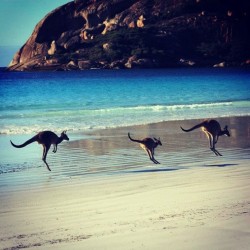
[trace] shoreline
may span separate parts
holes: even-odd
[[[199,120],[176,121],[95,131],[84,133],[84,137],[79,140],[78,136],[68,142],[60,145],[56,154],[50,153],[47,159],[52,171],[48,171],[41,160],[42,148],[36,144],[20,150],[7,147],[10,168],[12,163],[25,165],[25,169],[0,175],[1,194],[0,223],[5,226],[0,228],[0,244],[3,250],[24,248],[29,249],[90,249],[94,250],[105,249],[164,249],[167,245],[169,250],[190,249],[248,249],[250,242],[249,220],[250,216],[249,180],[250,176],[249,160],[250,144],[250,116],[245,117],[236,117],[218,118],[222,126],[228,125],[232,137],[220,137],[216,146],[222,157],[217,157],[209,150],[207,138],[199,129],[186,134],[180,130],[180,125],[187,128],[197,124]],[[128,140],[127,131],[135,138],[150,136],[160,137],[164,146],[156,148],[155,157],[162,164],[154,165],[139,145]],[[0,144],[2,149],[9,144],[8,138]]]
[[[77,130],[69,129],[68,132],[75,136],[77,135],[82,136],[95,133],[97,130],[97,132],[109,130],[117,130],[129,128],[133,128],[147,126],[152,126],[156,124],[169,123],[178,123],[185,122],[183,123],[194,122],[201,122],[201,121],[214,119],[223,121],[224,120],[226,121],[230,119],[242,119],[250,117],[250,114],[246,114],[242,115],[234,115],[216,116],[212,116],[205,118],[193,118],[181,119],[183,118],[177,119],[166,120],[151,122],[134,124],[130,125],[126,125],[114,126],[99,128],[85,128]],[[0,133],[0,136],[4,136],[9,137],[14,136],[12,137],[31,136],[39,132],[41,132],[37,130],[36,132],[20,133],[19,132],[15,133]],[[61,131],[57,130],[59,131],[54,131],[59,134]]]

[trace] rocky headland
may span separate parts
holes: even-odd
[[[15,55],[8,68],[11,71],[63,70],[106,69],[174,67],[183,66],[191,67],[200,66],[212,66],[217,67],[250,65],[250,1],[244,0],[119,0],[75,0],[56,9],[45,16],[36,26],[31,36]]]

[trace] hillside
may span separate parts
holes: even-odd
[[[15,55],[8,68],[12,71],[39,70],[80,70],[94,68],[108,69],[117,68],[139,68],[191,66],[231,66],[248,65],[250,61],[250,1],[243,0],[120,0],[75,0],[54,10],[45,16],[36,26],[31,36]]]

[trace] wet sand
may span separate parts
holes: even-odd
[[[250,117],[218,118],[222,126],[228,125],[232,137],[220,137],[216,147],[223,156],[218,158],[210,151],[206,136],[198,130],[187,133],[181,132],[180,127],[189,128],[202,120],[177,121],[122,128],[101,130],[83,134],[69,134],[70,142],[59,145],[56,155],[50,152],[47,159],[53,172],[48,172],[41,160],[42,148],[36,145],[14,151],[16,157],[8,161],[2,156],[2,160],[16,171],[0,174],[0,202],[0,249],[127,249],[248,249],[250,242],[250,195]],[[134,138],[142,138],[148,136],[160,137],[164,146],[156,148],[155,157],[162,164],[154,165],[139,145],[128,140],[127,135],[129,131]],[[1,149],[5,148],[9,155],[13,154],[13,148],[9,147],[9,135],[1,142]],[[17,159],[26,169],[18,170]],[[24,137],[15,136],[14,140],[19,143]]]

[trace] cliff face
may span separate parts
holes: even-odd
[[[209,66],[217,63],[218,66],[248,64],[250,57],[250,2],[246,0],[122,0],[76,0],[52,11],[38,23],[29,39],[16,54],[9,66],[8,70],[73,70],[95,68],[123,68],[146,67],[164,67],[184,65],[193,66]]]

